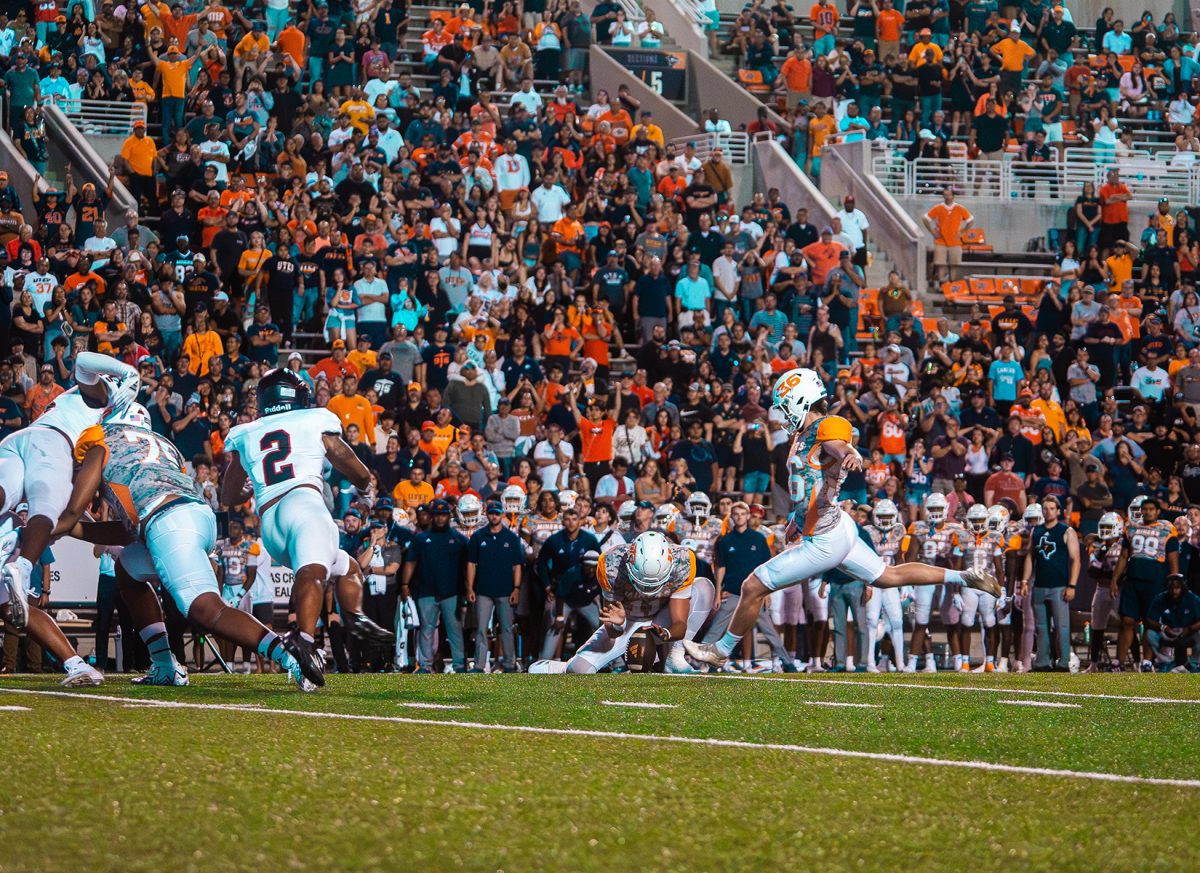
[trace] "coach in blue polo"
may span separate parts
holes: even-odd
[[[465,670],[465,655],[462,626],[457,615],[459,583],[462,578],[468,546],[467,537],[449,526],[451,510],[449,502],[439,498],[430,505],[431,527],[416,534],[405,558],[401,589],[401,600],[408,598],[410,590],[415,599],[420,620],[417,651],[418,673],[428,673],[432,671],[434,635],[440,616],[451,651],[452,671],[461,672]]]
[[[466,594],[468,602],[474,604],[476,625],[475,636],[475,664],[470,673],[485,673],[487,650],[487,630],[494,610],[499,627],[501,644],[501,659],[504,672],[516,672],[513,621],[514,610],[518,602],[521,574],[525,559],[524,546],[519,536],[505,525],[502,504],[492,501],[486,507],[487,523],[470,537],[467,552],[466,579]]]

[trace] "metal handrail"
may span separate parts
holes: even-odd
[[[735,131],[728,133],[701,133],[672,138],[669,142],[674,144],[679,149],[683,149],[689,142],[696,147],[696,156],[703,161],[708,160],[714,149],[721,148],[726,162],[739,165],[749,163],[750,135],[743,131]]]
[[[125,102],[94,100],[74,100],[55,97],[51,102],[58,106],[71,121],[85,134],[123,136],[128,136],[132,131],[134,122],[138,121],[147,122],[147,106],[140,102]]]

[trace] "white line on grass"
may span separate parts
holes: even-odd
[[[1035,776],[1133,784],[1141,784],[1200,789],[1200,779],[1178,779],[1000,764],[986,761],[942,759],[898,754],[772,743],[665,735],[461,721],[447,721],[406,717],[322,712],[269,708],[253,709],[230,704],[163,702],[166,706],[210,711],[225,710],[250,714],[403,724],[436,727],[454,727],[472,730],[559,736],[569,736],[755,750],[767,750],[833,757]],[[71,698],[85,701],[138,702],[134,698],[60,691],[6,688],[0,687],[2,693]]]
[[[410,708],[432,710],[461,710],[469,708],[464,705],[459,705],[419,702],[401,702],[396,705]]]
[[[31,710],[28,707],[12,705],[7,705],[3,706],[0,706],[0,711],[19,712],[26,712]]]
[[[853,708],[882,708],[881,704],[874,704],[847,702],[831,701],[821,701],[809,700],[807,701],[797,701],[800,703],[806,705]]]
[[[1067,708],[1078,709],[1083,708],[1081,704],[1066,703],[1049,701],[1027,700],[1010,700],[998,700],[1000,704],[1020,706],[1054,708]]]
[[[664,709],[677,708],[674,704],[655,703],[649,702],[621,701],[603,700],[600,704],[609,706],[650,709]]]
[[[690,675],[685,678],[711,678],[750,681],[790,682],[799,684],[812,683],[834,685],[846,687],[865,687],[875,689],[893,689],[897,688],[940,691],[987,693],[1014,695],[1039,695],[1071,698],[1120,700],[1135,703],[1148,703],[1200,705],[1200,699],[1186,699],[1149,697],[1111,694],[1010,688],[1002,686],[993,687],[969,685],[898,682],[858,679],[822,679],[803,677],[794,679],[778,676],[744,675],[715,673]]]

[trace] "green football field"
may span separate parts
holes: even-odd
[[[1200,867],[1200,683],[1186,675],[681,677],[627,676],[331,676],[323,692],[305,696],[280,677],[198,676],[184,689],[136,689],[117,678],[95,691],[61,691],[50,677],[6,677],[0,684],[0,736],[5,737],[5,783],[0,793],[0,871],[461,870],[547,871],[864,869],[869,870],[1194,870]]]

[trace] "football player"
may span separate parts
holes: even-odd
[[[1021,634],[1017,660],[1013,672],[1024,673],[1031,671],[1036,630],[1032,598],[1026,595],[1018,581],[1014,581],[1014,609],[1020,614]],[[1017,574],[1018,578],[1022,577],[1024,561],[1032,547],[1032,533],[1035,528],[1044,523],[1044,514],[1040,503],[1030,503],[1025,509],[1018,527],[1020,544],[1015,553],[1022,567],[1022,571]]]
[[[452,526],[469,539],[473,533],[482,528],[486,523],[482,504],[479,498],[472,494],[465,494],[459,498],[456,507],[456,515]]]
[[[925,520],[912,522],[904,548],[908,561],[922,559],[931,565],[956,569],[961,566],[961,543],[967,534],[959,524],[948,520],[948,501],[943,494],[934,491],[926,497],[924,508]],[[924,654],[924,673],[937,672],[928,626],[931,621],[933,605],[939,592],[933,587],[925,586],[914,591],[914,626],[909,657],[909,673],[917,669],[918,656]],[[956,586],[943,589],[940,606],[942,622],[945,626],[952,655],[956,656],[955,670],[961,669],[961,652],[958,623],[961,615],[961,594]]]
[[[786,533],[798,541],[757,568],[744,582],[738,608],[725,635],[714,644],[683,643],[692,658],[721,668],[742,637],[754,626],[765,599],[772,593],[837,568],[877,588],[898,588],[907,585],[967,585],[998,594],[999,587],[994,576],[971,569],[962,572],[917,563],[889,566],[859,537],[855,521],[838,504],[842,482],[850,471],[862,471],[863,459],[852,445],[852,427],[845,418],[828,414],[828,401],[822,379],[811,369],[795,369],[780,376],[774,388],[772,407],[780,412],[794,438],[787,461],[790,497],[795,508]]]
[[[638,536],[632,544],[614,547],[601,554],[596,570],[603,603],[600,613],[601,625],[569,661],[538,661],[530,667],[529,673],[596,673],[626,653],[631,636],[645,628],[657,642],[674,643],[690,640],[708,618],[715,598],[715,587],[710,579],[696,577],[696,557],[690,549],[672,543],[660,531],[649,531]],[[670,672],[695,672],[683,657],[683,650],[677,644],[671,646],[666,668]]]
[[[962,545],[964,566],[992,572],[999,578],[1004,578],[1005,545],[1001,534],[989,530],[989,511],[984,505],[976,503],[966,513],[967,532]],[[977,615],[983,630],[984,661],[979,672],[994,672],[998,642],[997,618],[998,598],[990,594],[965,588],[961,593],[963,605],[961,618],[963,663],[963,672],[969,671],[970,632],[975,625]]]
[[[877,672],[885,667],[876,666],[874,655],[879,622],[881,615],[885,617],[893,651],[892,661],[900,671],[908,671],[909,667],[904,656],[903,606],[900,589],[866,589],[872,593],[865,605],[869,655],[866,660],[867,672]],[[872,524],[867,527],[877,552],[888,566],[895,565],[897,556],[901,555],[906,533],[903,525],[899,520],[899,512],[894,502],[888,499],[881,499],[872,510]]]
[[[86,434],[75,447],[83,468],[57,529],[78,531],[82,539],[109,544],[127,543],[117,563],[122,594],[137,604],[134,617],[152,657],[151,670],[140,682],[150,685],[187,685],[187,672],[170,653],[161,609],[148,583],[157,576],[184,616],[196,626],[273,661],[290,674],[301,688],[312,689],[278,636],[249,614],[223,601],[210,558],[216,543],[216,520],[195,479],[184,470],[184,460],[172,442],[152,431],[149,415],[142,405],[132,402],[97,429]],[[108,506],[111,521],[76,526],[98,489]],[[99,467],[92,461],[97,456],[103,459]]]
[[[1087,571],[1095,585],[1090,612],[1089,672],[1100,672],[1104,661],[1108,658],[1106,631],[1116,605],[1119,582],[1115,572],[1123,550],[1124,522],[1118,513],[1109,511],[1103,514],[1098,522],[1097,531],[1084,537],[1084,546],[1087,557]],[[1109,667],[1114,670],[1119,670],[1121,661],[1113,659]]]
[[[684,517],[677,519],[675,523],[675,530],[682,544],[692,549],[697,554],[698,574],[706,578],[716,578],[713,566],[715,542],[725,530],[725,525],[721,518],[712,516],[712,503],[704,492],[697,491],[692,493],[686,500]]]
[[[243,501],[242,493],[247,481],[251,484],[258,512],[263,543],[275,561],[294,570],[293,597],[296,606],[297,628],[285,641],[307,679],[318,687],[324,684],[324,664],[313,640],[328,577],[349,574],[345,553],[339,549],[339,531],[323,499],[322,465],[326,460],[355,487],[365,491],[371,478],[368,469],[343,439],[340,419],[326,409],[309,407],[309,386],[292,371],[276,368],[262,377],[257,387],[258,420],[233,427],[226,436],[225,451],[228,459],[222,484],[222,503],[231,507]]]
[[[1121,666],[1128,660],[1137,624],[1145,622],[1149,605],[1156,595],[1166,590],[1166,577],[1179,572],[1179,539],[1173,525],[1160,517],[1160,505],[1154,497],[1137,496],[1128,507],[1129,524],[1125,530],[1124,547],[1113,574],[1112,593],[1116,595],[1119,581],[1121,627],[1118,639],[1118,660]],[[1145,656],[1152,650],[1143,634],[1143,651],[1142,672],[1153,672],[1153,662]]]
[[[77,356],[73,374],[77,385],[57,397],[36,421],[0,442],[0,513],[8,512],[23,500],[29,505],[27,520],[21,531],[15,559],[0,566],[0,604],[8,603],[8,622],[21,629],[29,622],[29,585],[33,567],[47,547],[56,525],[71,498],[75,448],[82,437],[97,428],[111,408],[134,400],[140,380],[136,369],[105,355],[85,351]],[[31,633],[39,642],[49,627],[39,616]]]
[[[1003,559],[1004,573],[1002,581],[1004,590],[996,603],[998,648],[996,654],[996,672],[1009,672],[1009,656],[1013,643],[1013,599],[1018,569],[1018,559],[1022,543],[1023,521],[1012,519],[1011,513],[1017,510],[1016,503],[1010,498],[1002,498],[999,502],[988,509],[988,530],[998,536],[1003,543],[1004,555]]]

